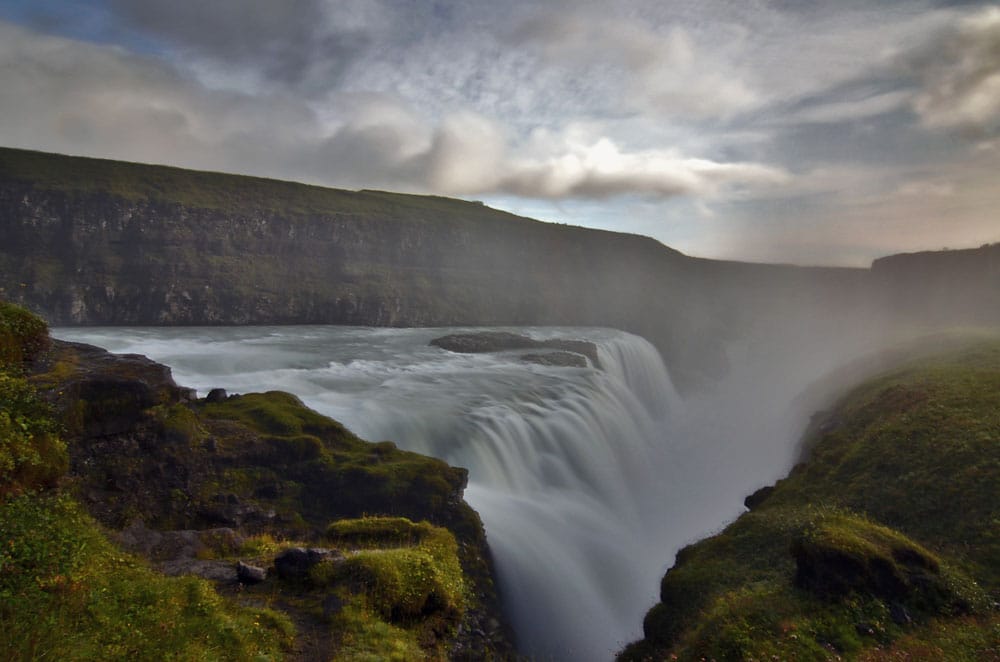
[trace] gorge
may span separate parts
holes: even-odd
[[[813,415],[845,387],[893,362],[883,351],[954,325],[996,326],[1000,319],[1000,243],[975,249],[888,257],[867,269],[812,268],[716,261],[689,257],[647,238],[532,221],[467,201],[371,191],[343,191],[254,178],[0,149],[0,297],[20,303],[50,320],[56,337],[146,355],[171,367],[179,384],[207,391],[219,387],[238,393],[281,388],[370,441],[385,440],[469,470],[468,501],[483,517],[507,609],[524,652],[546,659],[606,659],[639,635],[644,613],[656,600],[656,584],[679,550],[741,514],[744,497],[784,476],[800,458],[799,440]],[[462,355],[430,344],[443,335],[481,333],[485,328],[541,340],[587,341],[597,346],[597,362],[563,344],[569,356],[538,360],[538,348]]]
[[[523,652],[537,659],[605,660],[638,635],[643,613],[653,603],[656,583],[675,551],[740,513],[744,496],[784,475],[796,460],[796,442],[810,411],[791,402],[814,378],[838,365],[844,354],[817,355],[790,370],[778,361],[765,366],[757,357],[735,358],[730,376],[710,391],[680,399],[656,350],[642,338],[618,331],[589,328],[508,328],[540,341],[568,338],[596,343],[601,367],[578,368],[525,364],[516,350],[482,354],[453,354],[429,343],[448,332],[482,333],[482,329],[378,329],[353,327],[295,326],[220,328],[58,328],[55,336],[99,345],[117,352],[140,353],[171,366],[178,381],[204,393],[219,386],[233,392],[284,390],[299,396],[308,406],[339,421],[367,440],[390,439],[402,448],[437,457],[471,472],[465,498],[482,516],[499,575],[500,589]]]

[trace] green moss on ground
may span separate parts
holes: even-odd
[[[0,302],[0,659],[132,660],[136,659],[259,660],[280,659],[295,632],[286,616],[270,610],[241,608],[219,596],[208,582],[192,578],[170,579],[152,571],[141,561],[111,544],[100,527],[58,483],[68,468],[68,457],[54,410],[23,375],[26,363],[34,359],[48,344],[46,324],[21,308]],[[72,372],[66,364],[54,372]]]
[[[91,660],[181,659],[192,660],[281,660],[295,632],[287,616],[273,610],[239,607],[219,596],[209,582],[191,577],[170,579],[154,572],[142,561],[113,546],[101,532],[100,528],[66,493],[26,494],[0,502],[0,623],[0,658],[13,660],[52,659]]]
[[[5,345],[17,362],[0,362],[0,634],[0,659],[23,659],[60,656],[72,659],[259,659],[332,657],[339,660],[445,659],[456,650],[466,659],[504,658],[510,649],[493,617],[498,616],[481,522],[461,497],[467,473],[435,459],[399,450],[390,442],[368,443],[285,392],[247,394],[209,403],[176,386],[166,368],[139,356],[116,357],[96,348],[56,341],[32,344],[34,324],[24,310],[6,306],[17,323],[7,325]],[[266,568],[289,546],[310,546],[323,537],[344,550],[348,558],[316,568],[310,581],[284,582],[273,577],[256,586],[218,585],[225,598],[203,580],[165,578],[109,542],[101,527],[131,531],[122,537],[159,563],[215,577],[240,560]],[[175,541],[161,548],[141,531],[171,531]],[[197,543],[187,551],[192,531],[198,528]]]
[[[344,599],[344,609],[334,616],[332,624],[342,644],[338,659],[397,659],[415,644],[421,652],[419,659],[446,659],[450,642],[454,639],[470,589],[465,581],[454,536],[447,530],[424,522],[416,523],[404,518],[368,517],[334,522],[328,530],[327,539],[345,551],[346,558],[323,562],[312,569],[311,580],[315,585],[335,590]]]
[[[363,545],[333,569],[333,577],[341,581],[360,586],[370,606],[383,617],[396,622],[404,622],[432,613],[447,614],[457,619],[463,602],[464,584],[455,538],[448,530],[423,522],[415,524],[404,518],[365,518],[334,523],[327,535],[334,542],[354,546]],[[363,537],[358,537],[359,528],[364,530]]]
[[[807,458],[769,492],[756,498],[752,509],[716,535],[682,550],[661,583],[661,601],[645,616],[643,640],[630,645],[620,655],[621,660],[780,659],[813,660],[1000,659],[1000,631],[996,605],[1000,600],[1000,341],[993,339],[964,345],[930,358],[914,359],[850,392],[831,411],[816,420],[806,439]]]

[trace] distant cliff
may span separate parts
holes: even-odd
[[[873,294],[868,270],[757,265],[690,258],[647,237],[539,222],[461,200],[370,191],[354,192],[255,178],[0,148],[0,294],[38,312],[55,324],[278,324],[321,323],[384,326],[505,325],[591,325],[616,327],[642,335],[657,345],[676,378],[696,382],[726,372],[725,340],[743,335],[762,320],[778,320],[792,329],[815,314],[817,304],[832,319],[845,320],[883,305]]]
[[[873,279],[883,288],[887,300],[892,302],[897,312],[911,318],[945,323],[954,319],[967,324],[1000,325],[1000,242],[973,249],[934,251],[894,255],[876,260],[872,266]]]

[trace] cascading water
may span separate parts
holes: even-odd
[[[369,440],[391,439],[401,447],[431,455],[471,470],[466,499],[482,516],[497,565],[501,589],[523,651],[539,659],[606,660],[625,643],[639,636],[643,614],[655,600],[659,578],[679,547],[736,514],[743,495],[784,470],[790,456],[787,432],[748,408],[720,425],[717,408],[728,406],[726,391],[682,405],[656,350],[642,338],[610,329],[514,329],[540,338],[563,337],[590,340],[598,345],[601,369],[544,366],[523,362],[517,352],[482,355],[454,354],[428,345],[429,340],[454,329],[369,329],[334,327],[244,327],[203,329],[57,329],[55,336],[100,345],[114,351],[143,353],[172,367],[178,383],[204,390],[218,386],[237,392],[286,389]],[[751,437],[749,444],[732,445],[734,436]]]

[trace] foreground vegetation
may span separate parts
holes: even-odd
[[[644,639],[621,652],[620,660],[847,659],[880,660],[1000,660],[1000,340],[973,343],[927,359],[914,360],[853,390],[830,411],[816,418],[806,440],[806,458],[786,479],[747,498],[750,510],[719,534],[683,549],[661,583],[661,601],[645,616]]]
[[[166,368],[140,357],[115,357],[97,349],[49,341],[45,323],[21,308],[0,301],[0,659],[100,659],[267,660],[286,659],[392,660],[490,659],[506,655],[499,626],[487,635],[482,625],[496,613],[481,523],[460,497],[466,474],[439,461],[398,450],[392,443],[369,444],[284,392],[197,400],[173,383]],[[298,574],[276,571],[283,555],[310,559]],[[437,519],[450,529],[407,517]]]
[[[55,487],[68,466],[67,452],[53,411],[24,376],[24,365],[44,350],[48,338],[44,322],[15,306],[0,302],[0,587],[0,659],[170,659],[239,660],[280,658],[292,632],[288,618],[271,610],[239,607],[219,596],[208,582],[194,578],[166,578],[152,571],[143,561],[117,548],[69,494]]]

